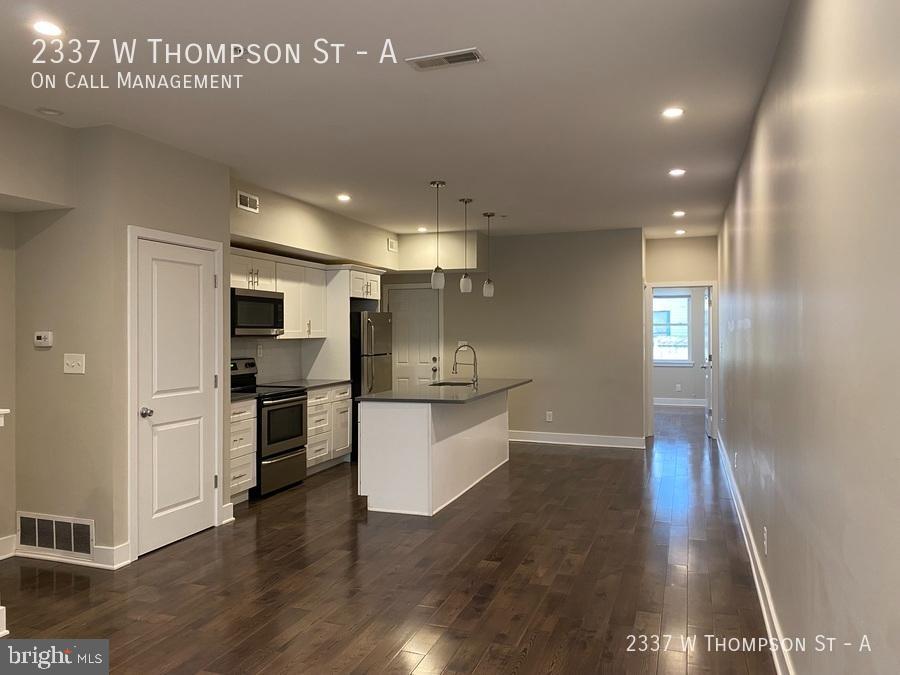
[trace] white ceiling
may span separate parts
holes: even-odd
[[[493,210],[510,216],[496,222],[498,233],[532,233],[646,226],[650,235],[670,235],[680,226],[693,235],[717,232],[774,51],[788,0],[491,0],[379,0],[226,2],[219,0],[124,2],[112,0],[5,0],[0,30],[0,104],[30,112],[41,105],[65,111],[59,122],[76,127],[112,123],[228,164],[244,179],[401,234],[433,223],[432,177],[447,180],[442,223],[461,228],[460,196],[473,196],[472,211]],[[238,91],[32,90],[29,80],[34,52],[30,23],[46,16],[62,24],[68,37],[101,38],[108,57],[110,38],[160,37],[172,42],[304,42],[306,63],[292,66],[168,66],[170,72],[244,72],[244,86]],[[477,45],[486,61],[421,73],[402,63],[378,65],[375,58],[385,38],[391,38],[400,58]],[[313,65],[311,44],[317,36],[347,44],[344,64]],[[663,121],[658,113],[669,104],[683,105],[687,112],[682,121]],[[688,169],[686,177],[674,181],[666,173],[674,165]],[[346,190],[353,202],[340,206],[334,196]],[[675,208],[689,212],[680,222],[670,216]],[[96,72],[116,70],[107,57]],[[355,49],[368,49],[369,58],[346,54]],[[135,71],[161,71],[146,62]],[[60,74],[73,67],[54,66]]]

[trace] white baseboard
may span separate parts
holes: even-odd
[[[87,559],[67,556],[29,548],[17,547],[15,553],[17,557],[50,561],[110,570],[116,570],[130,564],[130,544],[126,542],[115,547],[94,545],[94,559]]]
[[[15,555],[16,541],[17,536],[15,533],[0,538],[0,560],[11,557]]]
[[[509,430],[509,440],[513,441],[548,444],[618,448],[645,449],[645,439],[641,437],[632,437],[550,432],[544,432],[517,430]]]
[[[705,407],[707,403],[706,399],[684,398],[653,397],[653,405],[668,406],[703,407]]]
[[[721,460],[724,464],[728,485],[734,502],[746,547],[748,552],[758,596],[767,631],[769,637],[785,643],[785,635],[778,619],[768,582],[742,498],[733,473],[730,457],[720,435],[717,441]],[[783,650],[771,651],[778,675],[795,675],[796,671],[794,667],[791,653]]]
[[[217,520],[216,527],[234,522],[235,519],[233,513],[234,504],[230,502],[224,505],[220,505],[217,510]]]
[[[6,637],[9,633],[6,627],[6,611],[4,607],[0,605],[0,638]]]

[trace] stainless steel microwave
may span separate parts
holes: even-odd
[[[284,293],[235,288],[231,288],[231,335],[236,336],[276,336],[284,333]]]

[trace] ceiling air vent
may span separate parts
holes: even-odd
[[[469,63],[476,63],[484,60],[483,56],[477,48],[466,48],[468,49],[457,50],[409,58],[404,60],[418,70],[426,70],[448,66]]]
[[[240,209],[252,212],[258,214],[260,209],[259,202],[259,197],[255,195],[239,190],[237,192],[237,207]]]

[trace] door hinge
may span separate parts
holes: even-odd
[[[214,288],[218,288],[218,275],[216,274],[214,274]]]
[[[214,488],[218,488],[218,476],[217,473],[214,477]]]
[[[214,388],[218,388],[218,375],[216,374],[214,374]]]

